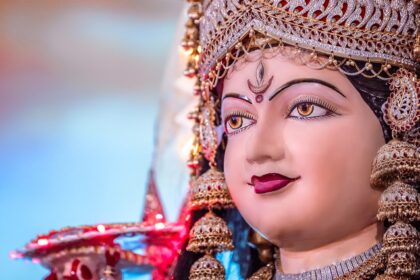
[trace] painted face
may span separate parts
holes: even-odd
[[[228,139],[225,153],[224,168],[227,183],[235,204],[247,222],[255,229],[275,244],[284,248],[307,249],[340,240],[376,223],[377,202],[381,192],[372,189],[369,184],[371,165],[377,151],[385,142],[379,121],[347,78],[337,71],[326,70],[313,70],[306,66],[296,64],[279,55],[268,59],[253,59],[232,70],[225,79],[222,97],[222,118]],[[260,55],[256,51],[251,56]]]

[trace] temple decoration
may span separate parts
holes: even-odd
[[[11,253],[11,257],[15,259],[28,259],[40,264],[50,270],[50,274],[44,280],[123,280],[123,272],[142,275],[151,273],[154,280],[169,279],[169,274],[180,247],[187,235],[185,225],[186,213],[179,223],[167,223],[156,185],[153,170],[151,170],[145,199],[142,221],[137,223],[102,224],[74,227],[68,227],[58,230],[53,230],[46,234],[41,234],[31,241],[22,249]]]

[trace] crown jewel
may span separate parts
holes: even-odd
[[[417,5],[414,1],[398,0],[306,0],[204,0],[203,5],[204,13],[200,23],[200,43],[202,50],[200,65],[200,71],[202,75],[208,74],[219,60],[253,30],[284,43],[301,47],[308,50],[315,50],[328,55],[332,54],[339,57],[403,66],[412,69],[416,67],[415,57],[416,37],[417,33],[416,18]]]

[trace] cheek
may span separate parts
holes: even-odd
[[[289,157],[289,162],[302,177],[300,184],[295,193],[297,199],[305,206],[302,210],[306,212],[306,218],[302,216],[301,219],[312,219],[319,220],[327,216],[333,227],[342,222],[342,218],[346,216],[348,228],[342,230],[348,230],[365,226],[374,219],[377,209],[377,203],[380,193],[372,189],[369,182],[372,162],[380,146],[384,143],[379,124],[375,118],[371,123],[363,123],[357,118],[346,117],[348,118],[325,120],[325,122],[302,123],[291,125],[285,130],[286,143]]]
[[[236,135],[229,140],[225,150],[224,167],[225,178],[229,191],[236,206],[244,218],[249,224],[253,225],[260,215],[256,210],[259,205],[255,205],[255,194],[252,187],[248,185],[246,176],[247,172],[246,167],[246,153],[244,147],[240,143],[245,139],[240,139],[242,135]]]
[[[378,150],[384,143],[382,132],[379,123],[376,119],[361,119],[356,116],[354,117],[346,117],[311,123],[294,123],[285,129],[286,142],[292,165],[302,174],[303,179],[307,179],[320,187],[325,184],[332,188],[358,189],[360,186],[364,189],[369,186],[369,180],[372,162]]]
[[[224,170],[226,181],[232,196],[234,198],[238,197],[244,187],[244,175],[243,171],[244,163],[246,159],[244,149],[238,144],[237,140],[238,136],[236,136],[230,139],[229,138],[226,148],[224,158]]]

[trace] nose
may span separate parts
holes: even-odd
[[[267,161],[277,161],[282,159],[285,155],[285,145],[283,131],[283,124],[269,119],[265,120],[260,118],[253,129],[249,131],[249,136],[245,144],[247,162],[251,164],[256,163],[261,163]]]

